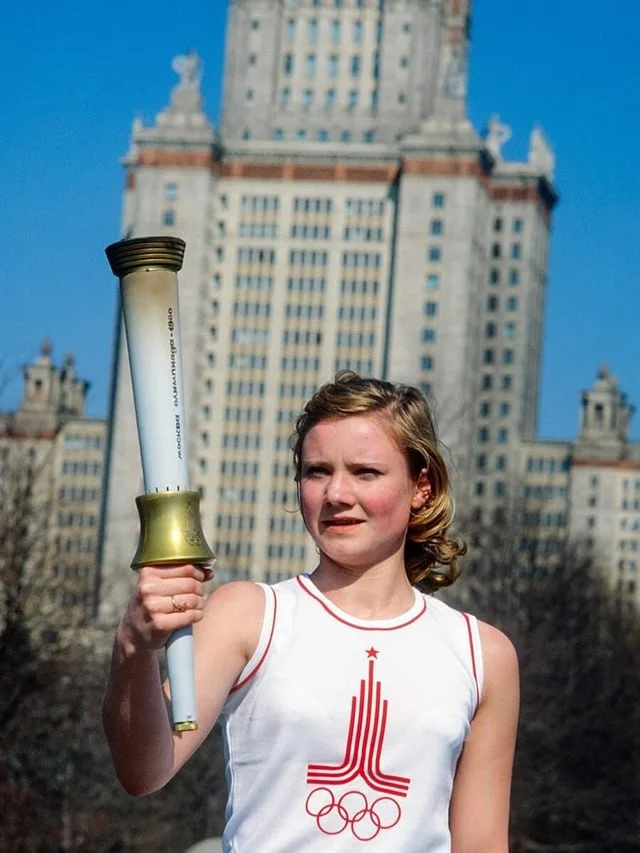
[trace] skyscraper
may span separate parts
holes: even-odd
[[[420,385],[434,402],[443,440],[451,450],[460,503],[475,518],[499,518],[508,499],[510,478],[516,474],[519,440],[535,437],[549,226],[554,203],[553,155],[540,129],[533,130],[527,162],[505,162],[501,153],[510,130],[493,116],[483,137],[471,125],[466,112],[470,12],[468,0],[236,0],[229,5],[223,115],[217,135],[201,108],[199,58],[193,53],[173,61],[179,78],[169,105],[149,128],[134,122],[131,148],[125,160],[124,234],[175,234],[187,240],[187,259],[180,281],[193,481],[203,495],[203,525],[217,552],[221,576],[277,579],[313,565],[315,558],[298,515],[288,444],[292,421],[311,392],[342,367]],[[136,544],[133,498],[142,488],[124,340],[120,335],[115,378],[102,559],[102,616],[113,619],[127,584],[125,567]]]

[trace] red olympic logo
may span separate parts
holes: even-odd
[[[325,787],[318,787],[308,795],[305,806],[307,813],[315,819],[319,830],[328,835],[337,835],[344,831],[349,825],[353,834],[358,840],[367,841],[374,839],[381,830],[391,828],[399,822],[401,815],[400,805],[390,797],[379,797],[369,806],[367,798],[364,793],[356,790],[345,792],[337,802],[332,791]]]

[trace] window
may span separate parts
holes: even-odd
[[[257,19],[253,19],[251,22],[251,29],[254,30],[258,30],[260,25],[258,20]]]
[[[489,296],[487,299],[487,311],[493,312],[498,310],[499,302],[498,298],[495,296]]]
[[[502,218],[499,218],[499,217],[494,219],[493,224],[493,231],[496,232],[502,232],[503,222]]]
[[[340,20],[333,20],[331,23],[331,39],[333,43],[338,44],[340,43],[341,31]]]
[[[476,496],[482,496],[484,493],[484,483],[481,481],[477,481],[474,487],[474,491]]]
[[[499,407],[499,413],[500,417],[507,417],[510,413],[510,404],[506,402],[502,402]]]
[[[445,194],[437,192],[433,194],[432,199],[432,207],[438,209],[443,209],[445,206]]]
[[[245,95],[245,100],[248,101],[252,101],[254,97],[254,91],[251,89],[247,89]]]
[[[288,88],[283,88],[281,95],[281,103],[283,107],[288,107],[291,101],[291,90]]]
[[[476,469],[481,471],[486,470],[487,464],[487,457],[485,453],[479,454],[476,458]]]
[[[299,141],[303,141],[307,139],[307,130],[305,129],[299,129],[296,134],[296,139]]]
[[[512,225],[512,229],[513,233],[521,233],[523,229],[523,220],[520,218],[514,218]]]
[[[496,440],[498,444],[504,444],[508,442],[508,430],[505,428],[500,428],[497,432]]]
[[[511,258],[516,260],[521,258],[521,243],[513,243],[511,247]]]
[[[494,363],[495,357],[495,353],[493,349],[489,348],[484,350],[483,357],[483,364],[490,364]]]
[[[318,131],[318,141],[324,142],[329,141],[330,136],[328,131],[324,129]]]
[[[485,401],[480,404],[479,413],[480,417],[486,417],[490,416],[491,410],[491,405],[489,401]]]
[[[361,69],[361,58],[358,54],[351,57],[350,70],[351,76],[355,78],[359,77]]]
[[[306,55],[305,66],[305,73],[307,77],[314,77],[316,70],[316,55],[313,53]]]
[[[496,259],[501,257],[501,248],[500,244],[496,243],[495,242],[492,246],[491,251],[491,256]]]
[[[429,301],[424,304],[424,314],[427,316],[437,316],[437,310],[438,306],[436,302],[432,301]]]
[[[507,300],[506,306],[508,311],[517,311],[518,307],[518,302],[517,297],[511,295]]]
[[[444,232],[444,224],[443,220],[439,219],[435,219],[431,221],[430,233],[433,235],[442,235]]]
[[[519,271],[516,269],[510,269],[509,274],[509,284],[513,286],[519,284]]]
[[[510,339],[514,339],[516,336],[516,324],[513,322],[507,322],[504,327],[504,334],[505,338]]]
[[[169,183],[165,184],[164,191],[164,196],[167,201],[174,201],[177,199],[178,191],[178,184],[174,182]]]
[[[440,285],[440,277],[438,273],[430,273],[425,277],[425,282],[428,289],[433,290],[438,290]]]
[[[512,376],[508,374],[504,374],[502,378],[502,386],[501,386],[503,390],[510,390],[512,387]]]
[[[491,268],[489,275],[489,284],[498,284],[500,280],[500,271],[496,268]]]
[[[284,55],[283,64],[283,71],[286,76],[292,76],[294,69],[294,58],[292,53],[288,53]]]
[[[440,246],[432,246],[428,248],[427,259],[432,262],[437,262],[441,261],[442,252]]]
[[[405,22],[403,25],[403,32],[405,33],[409,33],[411,30],[411,25],[409,22]]]
[[[251,139],[251,132],[247,129],[246,128],[243,132],[242,137],[244,140],[248,140]]]
[[[403,68],[407,68],[409,64],[409,60],[408,57],[404,56],[400,59],[400,67]]]
[[[328,76],[331,78],[336,78],[338,75],[338,68],[339,58],[336,54],[331,54],[328,59]]]
[[[377,109],[378,105],[378,98],[379,96],[377,88],[376,90],[372,90],[370,98],[370,106],[372,110]]]
[[[496,324],[492,322],[486,324],[485,331],[485,338],[492,338],[496,336]]]
[[[429,370],[433,369],[434,365],[434,360],[432,356],[422,356],[421,361],[421,370]]]
[[[330,89],[326,91],[325,101],[326,107],[330,108],[335,105],[336,97],[336,93],[335,89]]]
[[[289,19],[286,23],[286,33],[285,37],[288,42],[294,41],[295,37],[296,27],[296,23],[295,19]]]
[[[362,21],[356,19],[353,23],[353,41],[358,44],[362,42],[363,36],[363,28]]]
[[[431,343],[436,341],[436,333],[435,329],[431,328],[424,328],[422,332],[422,340],[425,342]]]
[[[512,364],[514,361],[514,353],[512,349],[505,349],[503,352],[503,364]]]
[[[368,130],[363,132],[363,142],[368,143],[373,143],[375,140],[375,131],[371,130]]]
[[[317,42],[318,32],[318,23],[316,19],[311,19],[308,23],[308,27],[307,34],[308,42],[313,44]]]
[[[276,128],[273,132],[273,139],[277,141],[279,141],[283,139],[284,138],[284,134],[282,128]]]
[[[314,97],[314,91],[311,89],[306,89],[303,93],[303,105],[308,108],[308,107],[312,106]]]
[[[256,60],[257,58],[255,53],[250,53],[248,59],[248,64],[252,66],[256,64]]]
[[[486,427],[480,427],[477,432],[477,439],[479,443],[485,443],[489,441],[489,429]]]
[[[341,134],[341,141],[344,142],[350,142],[351,140],[351,132],[347,130],[343,130]]]
[[[162,222],[164,226],[174,226],[176,218],[174,210],[167,210],[163,212]]]
[[[351,109],[355,108],[357,104],[358,93],[357,90],[350,90],[348,93],[347,106]]]

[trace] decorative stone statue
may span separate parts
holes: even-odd
[[[547,141],[541,129],[535,126],[531,134],[528,160],[529,164],[550,180],[553,179],[555,164],[555,156],[553,150]]]
[[[177,89],[184,91],[198,91],[200,87],[202,68],[202,63],[199,56],[194,50],[190,50],[186,55],[179,55],[174,58],[172,62],[172,68],[178,75],[180,79]]]
[[[502,122],[497,114],[493,114],[488,122],[486,130],[485,143],[490,152],[496,160],[502,160],[502,148],[511,138],[511,128]]]

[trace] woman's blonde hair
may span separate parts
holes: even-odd
[[[296,421],[290,443],[293,453],[297,486],[301,481],[302,450],[305,436],[318,422],[361,414],[373,414],[381,420],[406,458],[411,476],[416,480],[425,468],[431,487],[429,498],[422,508],[411,512],[405,547],[405,567],[410,582],[428,593],[451,584],[459,577],[457,558],[466,552],[466,545],[449,536],[448,531],[454,516],[454,503],[448,471],[440,450],[432,416],[425,396],[415,387],[362,377],[351,371],[344,370],[337,373],[333,382],[326,383],[313,395]]]

